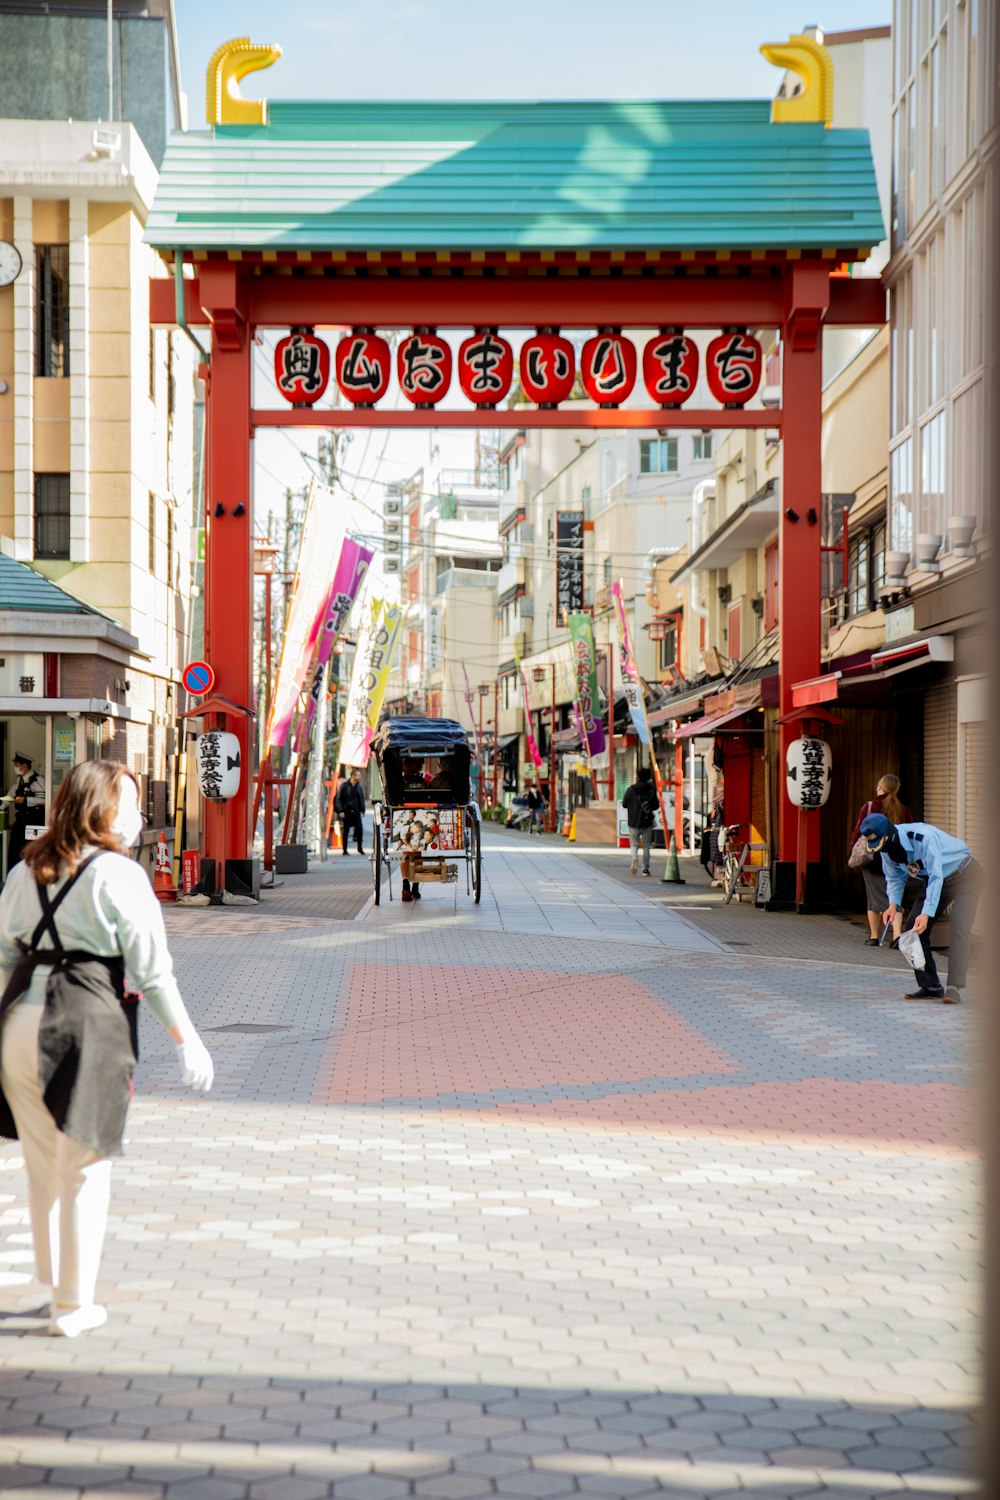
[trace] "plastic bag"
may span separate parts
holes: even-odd
[[[922,969],[925,965],[925,959],[920,937],[914,930],[910,929],[902,934],[898,943],[898,949],[914,969]]]

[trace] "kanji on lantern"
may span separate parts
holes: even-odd
[[[762,349],[758,340],[744,331],[729,329],[711,341],[706,352],[706,377],[713,396],[721,403],[728,406],[742,406],[755,394],[760,382],[762,370]]]
[[[279,341],[275,349],[275,377],[278,390],[290,402],[297,405],[312,405],[325,393],[330,374],[330,347],[309,329],[295,329]]]
[[[445,395],[451,382],[452,356],[450,347],[445,340],[430,330],[416,330],[399,344],[397,355],[397,368],[399,383],[405,397],[419,407],[432,406]]]
[[[572,343],[554,330],[543,329],[524,341],[520,353],[520,376],[522,388],[529,399],[544,408],[549,408],[568,398],[573,388],[575,373],[575,353]]]
[[[634,386],[637,370],[637,355],[634,345],[617,330],[603,329],[585,343],[581,355],[581,379],[585,390],[593,401],[603,407],[615,407],[628,397]]]
[[[467,398],[480,407],[493,407],[509,392],[513,375],[513,352],[510,344],[499,336],[494,328],[480,328],[461,344],[458,355],[458,375],[461,388]]]
[[[694,391],[698,379],[699,353],[697,344],[681,330],[664,328],[646,343],[643,353],[643,379],[650,397],[659,404],[665,406],[678,406],[687,401]]]
[[[388,342],[368,327],[358,327],[339,341],[335,356],[335,367],[337,383],[344,397],[354,405],[363,408],[371,407],[385,394],[391,374],[391,355]]]

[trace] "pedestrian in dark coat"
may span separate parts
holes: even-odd
[[[70,1336],[103,1325],[108,1314],[94,1299],[109,1200],[111,1157],[121,1153],[135,1054],[135,1001],[126,1003],[125,971],[175,1043],[184,1082],[199,1091],[211,1087],[214,1068],[180,997],[167,947],[162,912],[144,871],[124,854],[141,832],[137,782],[125,768],[108,762],[88,762],[73,767],[59,787],[48,830],[30,844],[4,886],[0,906],[0,1134],[19,1138],[28,1178],[30,1219],[39,1281],[51,1288],[49,1332]]]
[[[335,809],[341,825],[342,855],[348,855],[348,841],[352,831],[355,837],[357,852],[363,855],[363,815],[365,808],[365,796],[361,781],[361,771],[357,768],[351,768],[349,779],[341,782],[335,797]]]

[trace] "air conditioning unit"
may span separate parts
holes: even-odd
[[[398,556],[385,556],[382,561],[382,570],[384,574],[398,574],[401,569],[401,562]]]
[[[394,516],[400,516],[402,512],[402,499],[398,496],[394,496],[386,495],[383,500],[383,513],[385,517]]]

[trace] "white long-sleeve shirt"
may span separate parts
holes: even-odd
[[[54,920],[63,948],[111,957],[121,955],[130,979],[165,1029],[179,1027],[186,1036],[195,1032],[175,980],[161,908],[141,867],[126,856],[105,850],[87,869],[56,911]],[[5,988],[22,954],[16,940],[29,942],[42,916],[37,885],[29,867],[20,862],[13,868],[0,895],[0,994]],[[48,966],[35,970],[30,986],[21,1003],[43,1004]],[[63,879],[49,886],[50,897],[54,899],[63,883]],[[47,932],[40,940],[40,947],[52,946]],[[80,858],[85,858],[95,850],[85,848]]]

